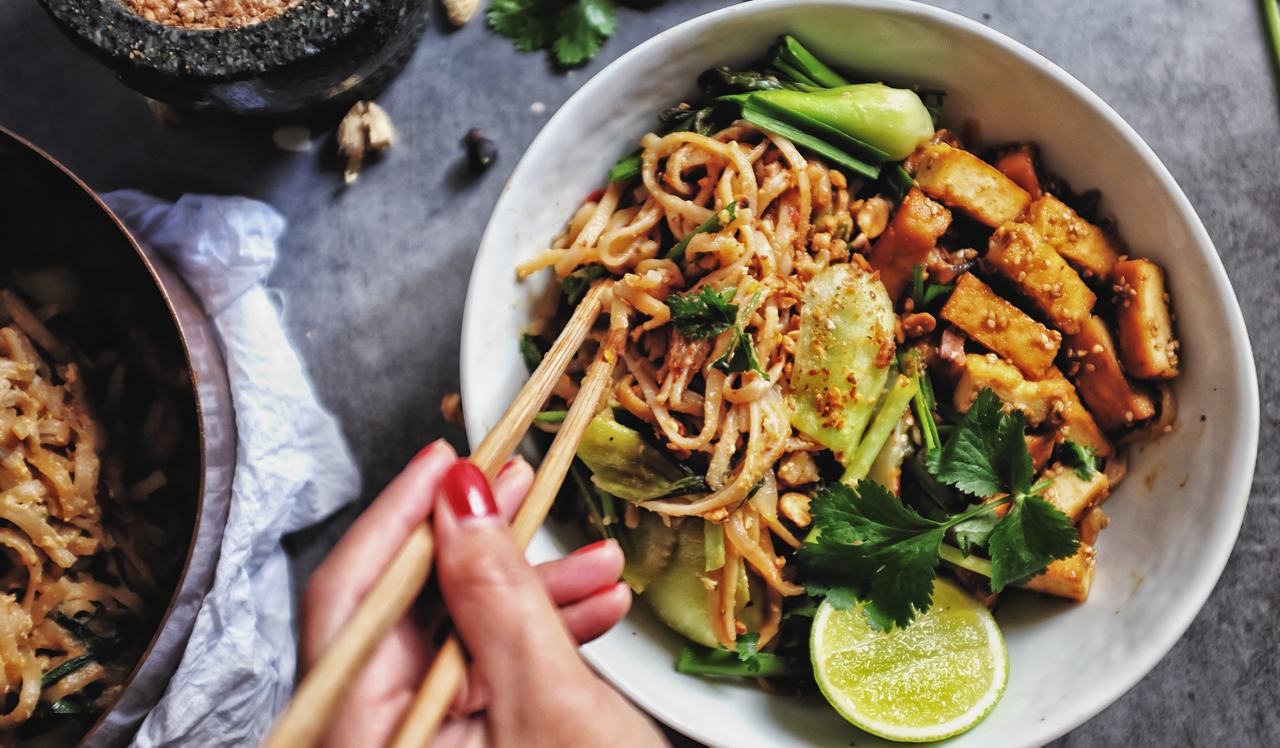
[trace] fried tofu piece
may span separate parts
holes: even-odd
[[[1043,470],[1052,456],[1056,443],[1054,434],[1026,434],[1024,438],[1027,445],[1028,451],[1032,458],[1033,467],[1036,472]]]
[[[1091,414],[1083,405],[1074,387],[1056,367],[1051,367],[1043,379],[1060,379],[1063,386],[1059,397],[1053,406],[1055,413],[1051,418],[1051,422],[1058,424],[1058,439],[1059,443],[1069,439],[1079,444],[1095,449],[1098,456],[1107,457],[1114,453],[1114,447],[1102,432]]]
[[[1079,217],[1075,211],[1052,195],[1044,195],[1031,204],[1025,220],[1060,255],[1065,258],[1087,278],[1106,279],[1119,259],[1120,252],[1116,241],[1100,228]]]
[[[1000,155],[995,161],[994,166],[1001,172],[1029,194],[1033,200],[1039,199],[1042,194],[1039,175],[1036,166],[1038,159],[1035,143],[1026,143]]]
[[[1120,363],[1114,342],[1105,322],[1096,316],[1090,318],[1077,334],[1067,336],[1064,344],[1070,357],[1076,362],[1074,380],[1080,394],[1102,430],[1111,431],[1151,417],[1155,414],[1155,404],[1151,396],[1137,388],[1125,375]]]
[[[1052,479],[1054,483],[1041,494],[1043,498],[1070,518],[1074,524],[1094,507],[1101,503],[1109,494],[1109,481],[1103,472],[1095,470],[1090,479],[1086,480],[1079,477],[1072,468],[1061,463],[1056,463],[1040,475],[1040,480]]]
[[[1082,324],[1089,319],[1096,297],[1080,277],[1054,249],[1029,224],[1005,223],[990,238],[986,260],[1017,285],[1022,293],[1030,298],[1058,329],[1067,334],[1078,332]]]
[[[990,388],[998,396],[1007,411],[1013,409],[1021,410],[1026,417],[1027,424],[1033,428],[1049,420],[1054,411],[1054,404],[1063,398],[1065,392],[1064,381],[1054,378],[1036,381],[1026,379],[1018,368],[1007,362],[992,356],[968,355],[955,390],[953,402],[955,408],[962,413],[967,413],[983,388]]]
[[[1032,379],[1040,378],[1052,365],[1061,341],[1061,334],[1046,327],[993,292],[987,285],[970,273],[960,277],[940,316],[958,327],[975,340],[1013,363]]]
[[[1121,356],[1129,374],[1140,379],[1171,379],[1179,374],[1178,352],[1179,344],[1174,338],[1163,271],[1161,267],[1145,259],[1121,261],[1113,268],[1114,290],[1117,294],[1116,310]]]
[[[946,232],[952,221],[951,213],[940,204],[928,198],[917,188],[912,188],[905,198],[884,232],[870,249],[866,256],[872,268],[878,271],[891,299],[896,302],[909,287],[915,266],[926,262],[939,237]]]
[[[1094,576],[1096,564],[1096,552],[1093,547],[1082,543],[1076,555],[1068,558],[1055,561],[1051,563],[1045,573],[1035,577],[1020,586],[1024,589],[1035,591],[1080,602],[1087,600]]]
[[[914,157],[916,183],[928,196],[950,207],[958,209],[980,222],[993,228],[1021,217],[1031,203],[1031,196],[1008,177],[973,154],[941,142],[926,147]]]
[[[1096,540],[1101,531],[1109,525],[1109,518],[1099,506],[1095,506],[1085,513],[1077,524],[1082,543],[1092,546],[1096,545]]]

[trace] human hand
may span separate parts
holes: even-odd
[[[435,510],[436,572],[456,629],[475,661],[434,746],[529,746],[666,745],[651,722],[594,675],[579,658],[574,648],[605,632],[627,613],[631,591],[618,581],[624,558],[614,542],[593,545],[563,559],[530,568],[507,526],[532,482],[532,469],[522,460],[514,460],[497,476],[486,516],[461,516],[451,509],[468,489],[473,503],[484,510],[484,484],[467,483],[468,468],[453,468],[458,461],[450,446],[438,441],[416,458],[365,511],[310,580],[304,601],[301,655],[303,667],[312,665],[349,617],[413,528]],[[389,742],[414,697],[434,653],[422,623],[412,610],[387,636],[353,684],[329,731],[327,747],[381,746]],[[435,503],[443,481],[452,501]]]

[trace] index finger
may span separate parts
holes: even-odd
[[[312,576],[305,594],[305,616],[303,624],[302,650],[304,662],[312,662],[334,634],[349,617],[415,528],[424,522],[430,513],[441,476],[457,459],[456,453],[446,441],[439,440],[418,455],[354,522],[334,549]]]

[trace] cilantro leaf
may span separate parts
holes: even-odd
[[[671,311],[671,319],[680,335],[689,340],[704,340],[720,334],[734,325],[738,314],[738,305],[730,303],[737,289],[731,288],[719,293],[709,286],[703,286],[700,293],[690,293],[682,296],[674,294],[667,298],[667,304]]]
[[[551,47],[556,59],[561,65],[572,66],[585,62],[597,54],[601,46],[616,30],[616,20],[612,0],[493,0],[487,14],[489,25],[502,36],[512,40],[520,51],[529,52]]]
[[[735,649],[740,661],[745,662],[751,662],[756,658],[758,645],[760,637],[759,633],[753,632],[737,636],[735,643]]]
[[[1001,423],[1003,415],[999,399],[992,390],[984,388],[956,430],[936,456],[929,455],[930,468],[941,481],[973,495],[987,497],[1006,490],[1007,482],[1000,469],[997,448],[1001,440]]]
[[[553,43],[552,48],[558,62],[566,66],[575,66],[583,63],[595,56],[604,42],[613,32],[616,26],[612,3],[608,0],[579,0],[566,4],[559,12],[555,26],[558,36]]]
[[[1085,446],[1069,439],[1062,442],[1065,449],[1064,461],[1073,468],[1076,475],[1082,480],[1091,480],[1094,473],[1099,470],[1099,461],[1096,448]]]
[[[517,49],[526,53],[544,48],[553,42],[555,38],[558,15],[564,0],[492,0],[487,15],[488,23],[499,34],[514,41]]]
[[[1034,480],[1034,464],[1025,442],[1025,415],[1020,411],[1016,410],[1002,418],[998,431],[999,437],[996,454],[999,468],[1003,469],[1008,476],[1006,490],[1012,493],[1028,493]]]
[[[938,299],[948,294],[953,290],[954,286],[950,284],[926,283],[924,277],[924,264],[916,264],[913,269],[913,273],[910,290],[915,311],[921,312],[925,311]]]
[[[738,320],[733,329],[733,333],[724,354],[713,362],[712,366],[727,373],[743,373],[749,371],[754,371],[762,375],[766,374],[758,360],[753,340],[744,330],[747,321],[744,317],[754,309],[760,297],[760,292],[757,292],[745,308],[737,310]]]
[[[1025,418],[1021,411],[1005,414],[997,395],[988,388],[984,388],[942,450],[928,454],[928,467],[943,482],[979,497],[987,497],[1000,493],[1024,493],[1030,488],[1034,475],[1034,467],[1026,447],[1024,434]]]
[[[972,555],[976,549],[987,549],[990,535],[1001,519],[1000,515],[994,511],[982,513],[954,525],[952,529],[958,546],[963,554],[967,556]]]
[[[863,610],[873,628],[885,630],[909,625],[917,613],[927,610],[931,603],[934,577],[946,525],[923,518],[878,483],[862,479],[855,490],[840,483],[820,489],[811,505],[816,527],[821,529],[816,542],[804,544],[800,551],[800,560],[812,582],[806,585],[812,594],[822,594],[837,608],[849,608],[857,601],[865,602]]]
[[[593,264],[578,268],[568,275],[560,280],[561,291],[565,294],[568,303],[572,306],[576,306],[595,280],[599,279],[607,273],[603,265]]]
[[[519,346],[521,354],[528,371],[532,374],[535,369],[540,365],[543,357],[543,353],[532,336],[526,333],[521,333],[519,340]]]
[[[1079,535],[1068,517],[1045,500],[1035,496],[1018,496],[1008,514],[992,530],[988,542],[992,560],[991,589],[1000,592],[1005,586],[1041,572],[1054,560],[1070,557],[1078,551]]]

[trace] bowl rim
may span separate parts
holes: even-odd
[[[1118,700],[1162,660],[1185,633],[1204,606],[1226,566],[1244,518],[1256,463],[1260,426],[1260,398],[1252,347],[1239,302],[1214,244],[1189,199],[1145,140],[1103,99],[1055,63],[1020,42],[982,24],[948,10],[906,0],[756,0],[750,4],[728,6],[685,21],[646,40],[601,69],[561,105],[530,144],[509,179],[484,231],[469,282],[463,319],[460,355],[460,380],[469,445],[475,449],[486,430],[474,408],[468,409],[472,346],[482,340],[478,332],[481,315],[473,301],[482,291],[477,271],[487,250],[497,244],[493,218],[508,197],[510,185],[529,167],[527,154],[539,150],[570,117],[571,104],[607,87],[613,74],[640,59],[660,52],[669,43],[725,20],[803,6],[838,6],[889,12],[949,27],[981,38],[1052,79],[1104,120],[1135,153],[1173,201],[1194,235],[1194,251],[1204,258],[1212,287],[1227,302],[1225,312],[1234,341],[1235,368],[1239,377],[1242,417],[1234,431],[1241,437],[1247,466],[1221,501],[1226,517],[1222,532],[1204,549],[1204,568],[1213,572],[1200,575],[1181,595],[1190,603],[1180,607],[1179,616],[1126,672],[1080,700],[1079,707],[1037,738],[1052,740],[1078,727]],[[680,720],[671,720],[650,696],[610,681],[612,685],[656,718],[684,734],[714,744],[715,738]],[[582,654],[598,672],[603,668],[588,648]]]
[[[76,744],[81,745],[91,739],[121,702],[159,641],[165,628],[187,589],[188,578],[201,536],[208,501],[216,497],[211,493],[210,469],[234,459],[235,423],[220,426],[221,434],[214,434],[211,428],[211,405],[216,409],[219,404],[210,402],[222,395],[229,404],[230,396],[225,370],[221,365],[206,371],[207,361],[200,357],[205,366],[198,364],[188,328],[183,321],[175,295],[184,294],[186,306],[195,307],[184,285],[176,289],[162,277],[153,260],[118,217],[88,185],[55,158],[16,133],[0,125],[0,138],[6,137],[42,159],[83,192],[110,221],[144,266],[169,312],[169,320],[178,335],[193,390],[200,452],[199,479],[191,535],[175,587],[148,643],[124,683],[120,698],[101,713]],[[220,503],[229,501],[230,481],[221,481],[226,484],[212,487]],[[233,450],[227,455],[228,445]]]

